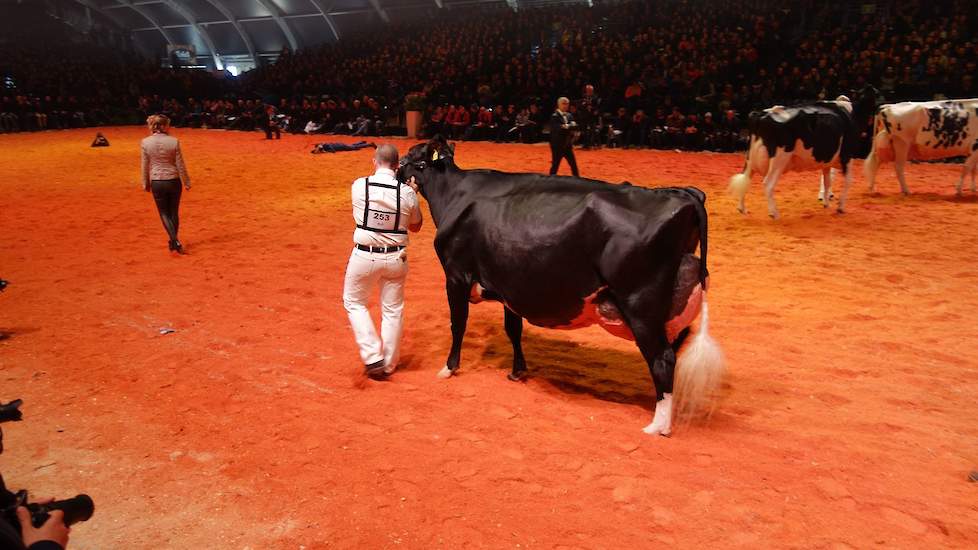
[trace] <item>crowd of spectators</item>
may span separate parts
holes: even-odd
[[[515,12],[497,8],[441,10],[434,18],[395,24],[384,34],[345,38],[339,43],[283,54],[274,62],[231,80],[196,71],[165,69],[132,59],[74,52],[74,57],[37,48],[12,55],[0,51],[16,86],[0,102],[0,132],[13,126],[27,130],[111,122],[120,107],[136,113],[167,112],[177,125],[250,130],[275,124],[287,131],[359,134],[387,133],[402,125],[405,95],[416,92],[425,106],[424,131],[465,139],[532,142],[541,139],[556,97],[568,96],[582,128],[582,145],[732,150],[744,145],[742,134],[748,112],[775,104],[835,97],[872,83],[891,101],[977,96],[978,14],[967,0],[868,0],[863,4],[809,0],[786,3],[773,0],[678,0],[657,2],[598,2]],[[59,70],[49,70],[57,54]]]

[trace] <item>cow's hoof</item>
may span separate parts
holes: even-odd
[[[838,208],[836,211],[836,213],[842,215],[840,214],[845,214],[845,210],[842,208]]]
[[[518,382],[525,381],[526,377],[526,371],[515,372],[517,373],[512,372],[507,375],[507,378],[511,381]]]
[[[669,437],[671,434],[671,428],[660,423],[654,422],[644,428],[643,427],[643,432],[649,435],[660,435],[664,437]]]
[[[446,379],[451,378],[455,371],[451,370],[446,366],[437,373],[437,377],[442,379]]]

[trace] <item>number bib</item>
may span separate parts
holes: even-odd
[[[405,234],[407,231],[400,228],[400,217],[401,219],[400,207],[401,197],[399,184],[391,185],[371,182],[367,177],[365,184],[364,218],[358,227],[370,231],[384,233],[401,234]],[[396,190],[396,211],[392,212],[379,209],[371,209],[370,204],[370,186],[392,189]]]
[[[366,229],[383,232],[393,232],[397,230],[397,213],[378,210],[370,210],[369,215],[365,221]]]

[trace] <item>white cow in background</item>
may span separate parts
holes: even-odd
[[[905,177],[904,169],[907,160],[934,160],[962,156],[966,158],[956,189],[958,196],[962,193],[965,178],[970,175],[972,192],[976,192],[976,176],[978,161],[978,99],[922,102],[906,102],[883,105],[879,108],[875,120],[872,150],[865,163],[864,168],[870,191],[874,190],[876,173],[880,163],[893,160],[902,193],[906,195],[910,193]]]

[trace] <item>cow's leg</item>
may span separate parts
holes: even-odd
[[[822,201],[823,207],[827,207],[833,197],[831,190],[832,186],[832,168],[824,168],[822,172],[819,196],[819,201]]]
[[[959,181],[956,186],[956,195],[960,197],[963,193],[963,187],[965,179],[969,174],[971,172],[971,168],[968,161],[966,161],[963,166]]]
[[[841,196],[840,197],[837,210],[838,213],[844,213],[845,205],[847,197],[852,181],[852,174],[851,167],[847,165],[842,167],[844,175],[844,184]]]
[[[643,320],[641,316],[631,315],[629,323],[637,345],[650,370],[656,394],[656,405],[652,423],[642,429],[646,434],[668,436],[671,432],[673,405],[673,388],[676,360],[675,350],[669,345],[663,323]],[[642,311],[641,303],[635,303],[629,311]]]
[[[892,143],[894,152],[894,167],[901,190],[904,195],[909,195],[910,192],[906,182],[905,173],[905,164],[908,159],[909,145],[900,140],[893,139]]]
[[[775,157],[770,160],[768,172],[764,179],[764,188],[768,204],[769,216],[774,219],[778,219],[779,215],[774,198],[774,190],[779,178],[787,167],[791,157],[791,153],[779,150]]]
[[[642,429],[646,434],[668,436],[671,432],[673,405],[673,389],[676,361],[676,353],[668,344],[664,332],[659,330],[657,334],[640,329],[636,332],[633,325],[633,331],[640,349],[649,367],[656,393],[656,406],[652,423]]]
[[[523,318],[521,317],[504,306],[505,319],[504,323],[506,332],[513,346],[513,362],[512,371],[508,376],[509,380],[517,381],[521,380],[524,376],[526,372],[526,364],[522,349],[521,340],[523,328]]]
[[[447,295],[450,309],[452,340],[452,346],[445,367],[437,374],[441,378],[450,378],[460,366],[460,354],[468,317],[470,284],[455,282],[450,280],[447,284]]]
[[[957,196],[961,196],[963,191],[963,186],[966,178],[970,176],[971,180],[971,189],[973,193],[975,190],[975,175],[976,165],[978,165],[978,153],[973,153],[965,160],[960,179],[956,189]]]

